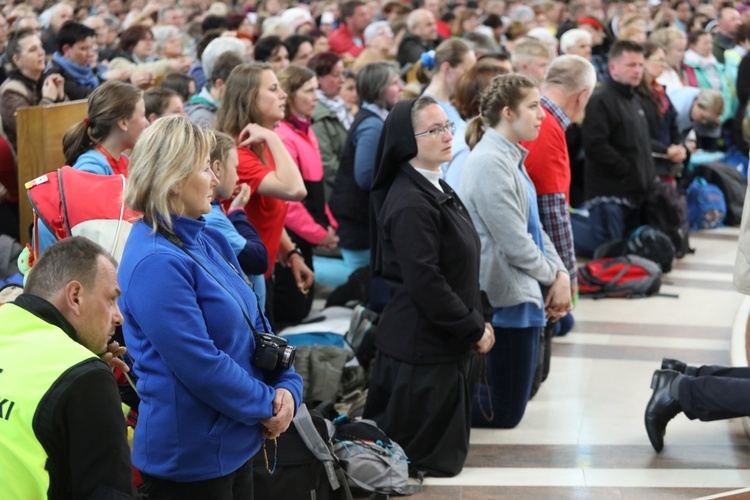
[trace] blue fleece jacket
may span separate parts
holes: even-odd
[[[114,172],[103,154],[96,150],[93,149],[81,154],[72,167],[79,170],[101,175],[114,175]]]
[[[265,330],[255,296],[241,277],[227,264],[222,255],[238,270],[240,266],[226,238],[202,219],[175,218],[174,231],[187,248],[216,279],[210,276],[197,262],[141,220],[133,226],[124,251],[119,271],[119,280],[122,290],[120,305],[125,321],[123,328],[128,348],[135,360],[134,371],[139,378],[137,387],[141,400],[138,425],[134,437],[133,463],[140,470],[155,477],[181,482],[218,478],[234,472],[255,454],[261,447],[261,419],[271,417],[275,389],[286,388],[294,395],[295,407],[301,402],[302,380],[293,370],[265,372],[251,364],[255,342],[242,311],[252,320],[258,332]]]

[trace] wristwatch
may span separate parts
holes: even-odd
[[[286,260],[288,263],[293,254],[297,254],[298,255],[304,259],[304,257],[300,248],[295,246],[294,248],[287,253],[286,258]]]

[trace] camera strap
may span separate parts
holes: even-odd
[[[215,281],[235,300],[239,307],[254,336],[258,335],[257,331],[245,310],[245,309],[238,299],[217,277],[208,270],[206,266],[195,257],[185,246],[182,240],[174,233],[169,231],[160,224],[158,230],[168,241],[179,248],[184,252],[195,262]],[[267,333],[272,333],[261,308],[259,298],[248,282],[243,274],[239,272],[233,264],[217,250],[214,247],[214,250],[244,282],[255,296],[258,306],[258,310]]]

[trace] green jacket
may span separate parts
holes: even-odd
[[[341,154],[345,145],[348,133],[336,115],[322,104],[318,102],[312,114],[312,127],[318,141],[321,156],[324,170],[324,179],[325,199],[328,201],[335,179],[339,165]]]
[[[720,119],[722,124],[732,116],[732,104],[733,100],[732,91],[734,86],[730,84],[723,64],[717,62],[716,69],[720,77],[721,85],[720,91],[725,103],[724,111]],[[698,88],[705,89],[713,89],[707,74],[700,66],[686,59],[682,63],[688,68],[685,72],[688,85],[693,86],[697,85]],[[695,83],[689,73],[690,69],[694,74]]]

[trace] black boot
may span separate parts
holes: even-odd
[[[653,393],[645,412],[645,425],[649,439],[656,452],[660,452],[664,444],[663,440],[668,422],[682,411],[679,403],[676,399],[677,388],[680,380],[683,376],[679,372],[671,370],[656,370],[653,375],[651,385]]]
[[[667,358],[663,358],[661,366],[661,370],[671,370],[676,371],[680,373],[685,374],[687,369],[687,364],[681,361],[675,359]]]

